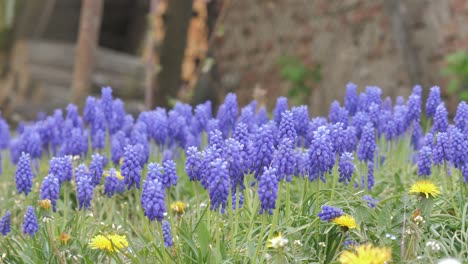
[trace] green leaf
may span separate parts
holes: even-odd
[[[456,79],[452,79],[447,86],[447,92],[450,94],[452,94],[458,90],[459,86],[459,81]]]
[[[460,92],[459,97],[461,100],[468,101],[468,90],[464,90]]]
[[[203,257],[205,257],[209,252],[210,247],[209,247],[211,240],[212,240],[211,235],[206,226],[205,223],[201,221],[198,226],[196,232],[200,246]],[[219,241],[216,242],[219,243]]]

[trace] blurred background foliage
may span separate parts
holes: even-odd
[[[447,67],[442,68],[442,74],[450,78],[450,80],[447,86],[447,92],[452,95],[458,95],[461,100],[468,101],[468,53],[465,51],[459,51],[446,56]]]
[[[322,78],[321,73],[321,65],[316,65],[313,67],[309,67],[302,62],[297,57],[283,56],[278,59],[278,63],[280,67],[280,73],[281,77],[290,82],[291,86],[287,94],[288,98],[292,100],[294,104],[307,104],[308,99],[314,89],[314,85],[320,82]]]

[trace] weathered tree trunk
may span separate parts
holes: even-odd
[[[153,95],[155,90],[157,95],[158,88],[157,84],[157,72],[155,72],[156,55],[155,54],[157,40],[155,35],[156,33],[156,22],[158,7],[159,0],[151,0],[150,13],[149,12],[150,19],[148,32],[148,58],[146,64],[145,89],[145,106],[149,111],[153,106]]]
[[[193,96],[191,100],[191,104],[196,105],[208,100],[212,102],[215,108],[218,104],[219,94],[217,91],[220,86],[220,79],[217,64],[213,63],[208,70],[199,70],[199,77],[194,89]],[[225,15],[229,1],[212,0],[207,5],[208,14],[207,21],[209,34],[208,35],[209,40],[208,45],[207,58],[213,58],[211,48],[216,36],[217,25],[221,23],[218,21],[223,19],[223,15]],[[203,62],[201,62],[201,67],[203,67]]]
[[[82,6],[80,18],[80,25],[77,48],[76,50],[75,61],[72,84],[72,98],[75,103],[82,104],[85,97],[89,92],[91,87],[91,77],[95,61],[94,56],[98,40],[101,22],[103,5],[103,0],[82,0]]]
[[[165,37],[163,41],[160,54],[161,70],[158,77],[159,81],[159,90],[153,89],[155,92],[154,97],[154,101],[157,105],[168,106],[168,98],[176,98],[181,85],[182,61],[184,57],[187,39],[187,34],[189,23],[192,13],[193,0],[170,0],[166,14],[166,20]]]
[[[404,7],[400,1],[401,0],[385,0],[384,3],[385,10],[390,18],[393,33],[393,37],[399,53],[402,60],[408,76],[409,81],[412,85],[421,84],[421,76],[422,76],[419,63],[417,58],[417,54],[415,49],[411,44],[411,36],[407,18],[404,11]],[[395,93],[393,96],[397,96]]]

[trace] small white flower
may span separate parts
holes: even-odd
[[[414,220],[414,221],[417,225],[425,223],[425,222],[424,218],[420,215],[419,215],[415,217]]]
[[[319,246],[323,247],[327,247],[326,246],[325,242],[319,242]]]
[[[429,241],[426,243],[426,247],[430,248],[432,251],[437,252],[441,250],[441,247],[439,243],[435,241]]]
[[[270,247],[272,247],[276,249],[285,247],[288,243],[288,239],[284,238],[281,234],[278,234],[278,236],[274,237],[269,241],[270,243]]]
[[[200,202],[200,207],[203,208],[207,206],[207,204],[202,202],[201,204]]]
[[[266,253],[265,255],[265,259],[268,261],[271,260],[272,256],[270,254]]]
[[[303,245],[300,240],[295,240],[294,243],[294,245],[301,246]]]
[[[52,217],[43,217],[42,220],[44,223],[47,223],[51,221],[52,219]]]

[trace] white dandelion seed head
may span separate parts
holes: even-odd
[[[446,259],[439,260],[438,264],[460,264],[463,263],[458,260],[453,258],[444,258]]]

